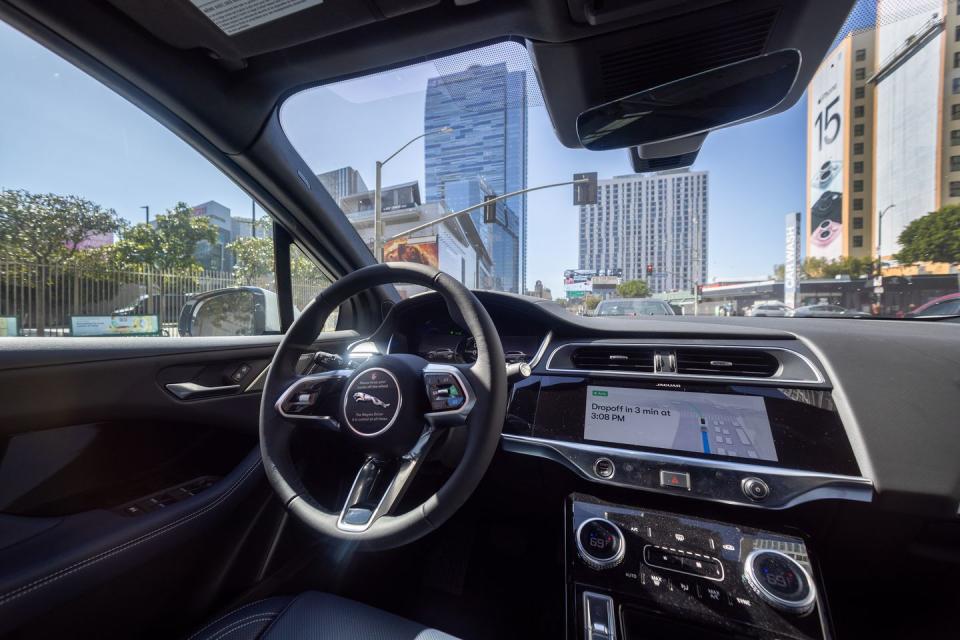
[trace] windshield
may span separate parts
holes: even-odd
[[[434,265],[473,288],[498,290],[552,299],[576,314],[614,316],[628,306],[599,304],[606,299],[657,299],[668,307],[633,306],[642,314],[669,307],[684,315],[805,317],[812,306],[822,316],[910,318],[925,303],[957,291],[960,234],[960,79],[944,79],[943,69],[960,68],[960,44],[944,26],[940,0],[917,0],[907,3],[859,2],[798,103],[779,114],[711,132],[690,168],[635,174],[626,150],[592,151],[564,147],[558,140],[526,50],[517,42],[504,42],[388,71],[303,90],[284,102],[280,118],[288,138],[375,256]],[[598,176],[596,203],[574,205],[574,175],[594,173]],[[373,225],[379,199],[382,219],[380,234]],[[444,218],[473,206],[466,214]]]

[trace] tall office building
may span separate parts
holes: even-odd
[[[343,198],[354,194],[368,191],[368,188],[359,172],[352,167],[348,166],[316,175],[318,179],[329,194],[339,206]]]
[[[527,184],[527,123],[526,74],[522,71],[509,71],[504,63],[489,65],[474,65],[463,71],[429,79],[425,99],[424,131],[429,132],[451,126],[453,133],[428,136],[425,140],[425,189],[427,201],[444,200],[454,210],[482,202],[483,192],[500,195],[525,188]],[[526,250],[527,240],[526,195],[508,199],[507,205],[516,217],[516,228],[494,224],[487,249],[491,256],[517,256],[511,259],[495,260],[492,267],[495,280],[503,290],[522,293],[526,277]],[[483,225],[482,212],[472,216],[478,226]],[[458,184],[458,194],[448,193],[447,185]],[[475,189],[464,188],[464,181],[475,181]],[[504,223],[509,226],[511,218],[504,215]]]
[[[845,256],[864,257],[870,255],[869,241],[873,222],[871,212],[874,208],[872,183],[874,130],[874,86],[868,81],[875,67],[875,33],[872,27],[851,31],[841,40],[822,62],[808,87],[807,124],[807,157],[806,256],[835,259]]]
[[[622,269],[623,280],[637,279],[646,280],[654,293],[686,289],[706,281],[708,258],[708,174],[704,171],[679,171],[621,176],[598,181],[598,204],[581,206],[579,213],[579,268],[596,272]],[[648,264],[652,269],[648,276]]]

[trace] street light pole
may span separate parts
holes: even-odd
[[[145,218],[146,224],[149,224],[150,220],[150,210],[149,206],[141,206],[140,208],[145,210]]]
[[[890,209],[895,207],[895,204],[891,204],[882,210],[878,210],[878,219],[877,242],[877,272],[880,277],[882,283],[882,268],[883,264],[881,243],[882,239],[882,221],[884,216]],[[882,311],[882,307],[881,303],[882,297],[882,292],[878,292],[876,295],[876,300],[877,308]]]
[[[374,208],[374,256],[377,262],[383,262],[383,236],[382,213],[382,167],[392,159],[416,141],[431,135],[442,133],[447,134],[453,131],[452,127],[446,126],[439,129],[428,131],[413,138],[403,145],[384,160],[376,162],[375,173]]]

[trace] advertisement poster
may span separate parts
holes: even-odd
[[[844,132],[844,97],[843,93],[846,62],[846,47],[840,46],[826,58],[811,82],[808,115],[808,175],[810,179],[808,186],[808,256],[832,259],[841,257],[843,250],[843,191],[845,166],[843,168]]]
[[[160,334],[160,321],[158,315],[133,315],[129,316],[71,316],[71,336],[80,337],[133,336],[155,336]]]
[[[426,237],[403,238],[387,241],[383,246],[384,262],[411,262],[439,268],[439,255],[436,235]]]
[[[12,337],[19,336],[19,327],[18,318],[14,316],[0,316],[0,337]]]

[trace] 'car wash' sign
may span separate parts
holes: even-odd
[[[801,216],[800,212],[786,214],[785,252],[784,275],[784,304],[791,309],[796,307],[796,299],[798,284],[800,249],[800,232]]]

